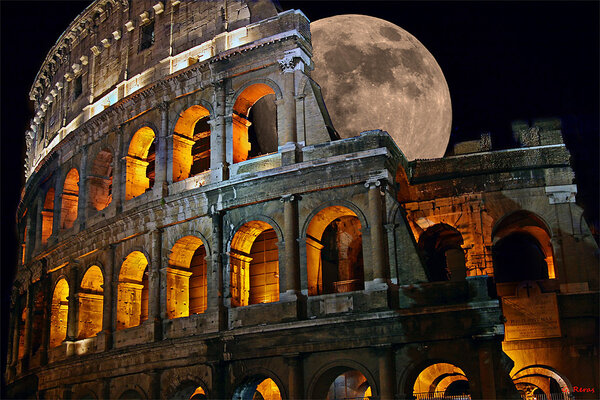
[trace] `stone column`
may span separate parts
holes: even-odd
[[[35,227],[36,225],[35,234],[35,243],[34,250],[37,254],[42,247],[42,228],[43,214],[42,214],[45,197],[41,193],[37,201],[37,206],[35,207],[36,213],[36,220]]]
[[[81,161],[79,171],[79,182],[77,219],[77,223],[79,226],[79,230],[85,229],[88,198],[88,181],[87,177],[88,175],[88,170],[87,166],[88,160],[88,146],[84,144],[81,148]]]
[[[218,322],[219,331],[227,329],[227,311],[224,305],[224,272],[222,250],[222,220],[223,218],[222,211],[215,211],[211,213],[212,223],[211,262],[211,267],[207,272],[207,309],[218,313],[219,324]]]
[[[291,400],[301,400],[307,398],[304,394],[303,381],[303,370],[302,357],[299,353],[294,355],[286,356],[286,360],[288,365],[289,398]]]
[[[46,365],[48,361],[49,334],[50,332],[50,319],[52,303],[52,298],[50,277],[47,274],[41,277],[42,282],[43,297],[45,300],[43,311],[43,322],[41,337],[41,343],[39,351],[40,353],[40,361],[41,365]]]
[[[168,119],[169,103],[166,101],[160,103],[159,107],[161,114],[161,127],[157,138],[158,142],[157,143],[155,171],[155,179],[153,191],[160,197],[164,197],[168,194],[167,167],[167,155],[168,151],[167,147],[168,125]]]
[[[284,230],[283,235],[285,247],[285,271],[284,275],[285,279],[283,291],[285,297],[296,297],[300,292],[299,248],[298,247],[298,196],[294,195],[285,195],[280,199],[284,206]]]
[[[22,370],[26,370],[28,368],[28,364],[31,353],[32,322],[33,320],[33,288],[31,284],[29,284],[26,294],[26,301],[25,305],[27,309],[25,325],[24,330],[24,341],[22,363]]]
[[[386,238],[384,234],[383,219],[383,208],[380,188],[382,183],[378,180],[369,180],[364,185],[368,188],[369,216],[372,260],[372,283],[377,286],[385,284],[387,276],[386,269],[386,258],[384,252],[384,241]],[[364,285],[367,286],[367,281]]]
[[[14,319],[12,335],[12,347],[11,356],[12,354],[11,366],[13,373],[15,370],[15,368],[19,359],[19,344],[20,326],[21,322],[20,320],[22,311],[21,308],[22,301],[19,294],[15,300],[13,311],[14,309],[13,317]]]
[[[161,284],[160,279],[162,240],[162,229],[156,229],[151,232],[151,240],[152,244],[151,253],[151,259],[149,279],[149,289],[148,320],[150,323],[154,324],[154,339],[159,341],[162,337],[162,330],[160,310],[161,302],[160,290]]]
[[[214,104],[215,116],[211,120],[210,149],[211,147],[210,159],[211,181],[220,181],[228,178],[226,155],[226,123],[225,119],[226,105],[226,83],[222,80],[214,84]]]
[[[122,129],[120,126],[116,132],[116,144],[115,153],[113,161],[113,174],[112,197],[112,201],[117,213],[120,213],[122,211],[123,187],[122,159],[126,156],[122,154]]]
[[[27,212],[26,217],[25,245],[23,250],[24,254],[23,260],[23,264],[26,264],[30,260],[33,247],[35,240],[34,219],[36,218],[35,213],[35,207],[31,207],[33,208]]]
[[[147,373],[150,378],[150,384],[149,391],[148,395],[150,399],[161,399],[161,389],[160,385],[161,375],[161,371],[154,369]]]
[[[380,395],[380,399],[385,400],[393,400],[395,397],[395,365],[393,348],[390,346],[381,347],[378,352],[379,379]]]
[[[55,183],[54,201],[53,218],[53,222],[52,233],[48,241],[49,246],[57,242],[60,229],[61,205],[62,183],[64,183],[64,176],[62,182],[61,179],[57,179]],[[60,170],[59,173],[63,173]]]
[[[298,154],[297,136],[296,115],[295,82],[295,72],[299,59],[292,54],[288,54],[282,59],[278,60],[280,66],[283,74],[283,82],[284,80],[282,99],[278,104],[282,104],[283,111],[282,126],[279,127],[279,135],[280,151],[282,155],[282,164],[285,165],[296,163],[299,159]]]
[[[107,260],[104,266],[105,267],[104,274],[103,295],[103,313],[102,330],[98,335],[99,339],[104,350],[110,349],[112,344],[113,322],[113,305],[114,299],[113,288],[115,256],[116,245],[112,244],[104,251],[108,253],[108,255],[105,259]]]
[[[76,262],[72,261],[70,263],[68,275],[68,282],[69,288],[68,305],[67,328],[66,341],[74,341],[76,340],[78,324],[77,311],[78,307],[77,296],[77,267]]]

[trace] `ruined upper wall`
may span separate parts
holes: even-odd
[[[91,4],[74,20],[49,52],[36,77],[29,96],[34,102],[35,115],[26,136],[28,160],[25,167],[27,177],[57,143],[83,123],[119,101],[146,86],[193,64],[210,59],[228,50],[293,30],[310,40],[308,20],[299,24],[303,26],[299,30],[297,24],[282,22],[271,0],[207,0],[203,1],[155,0],[98,0]]]

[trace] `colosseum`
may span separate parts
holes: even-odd
[[[5,377],[10,398],[65,399],[549,399],[598,398],[598,247],[574,201],[577,189],[558,119],[512,124],[520,148],[493,151],[488,136],[456,145],[450,156],[410,162],[385,131],[366,131],[355,137],[340,139],[331,122],[318,83],[310,79],[313,67],[310,22],[300,10],[282,10],[267,0],[191,1],[169,0],[96,0],[73,21],[47,55],[29,93],[36,112],[27,133],[26,181],[17,215],[20,255],[12,291],[9,344]]]

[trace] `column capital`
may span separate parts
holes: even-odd
[[[163,101],[161,101],[158,105],[158,109],[162,112],[168,112],[170,104],[170,102],[165,100]]]
[[[301,196],[297,194],[286,194],[281,197],[280,200],[282,203],[298,201],[301,199]]]
[[[374,178],[370,178],[372,179],[368,179],[364,184],[365,187],[369,189],[374,189],[378,187],[382,187],[386,184],[385,183],[382,179]]]

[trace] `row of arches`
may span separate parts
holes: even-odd
[[[308,295],[349,292],[364,289],[361,222],[353,211],[343,206],[329,206],[315,214],[308,226],[306,242]],[[279,301],[280,287],[279,265],[282,234],[278,227],[261,220],[253,220],[245,223],[237,229],[229,244],[229,295],[231,308]],[[170,319],[205,313],[208,302],[208,251],[202,239],[192,234],[179,238],[169,251],[168,265],[165,269],[166,281],[166,316]],[[119,269],[116,290],[116,330],[138,326],[148,318],[149,280],[148,257],[143,251],[135,250],[126,256]],[[100,267],[93,265],[85,271],[77,289],[78,307],[78,321],[77,338],[82,339],[93,336],[102,330],[103,290],[105,278]],[[69,288],[67,277],[62,276],[53,287],[50,323],[50,338],[51,348],[60,345],[66,338]]]
[[[555,278],[553,250],[550,232],[545,223],[535,214],[524,210],[520,210],[506,216],[495,226],[492,235],[492,245],[491,249],[496,283],[502,283]],[[418,239],[418,246],[430,281],[437,281],[460,280],[466,278],[464,242],[462,234],[455,228],[445,223],[438,223],[428,228],[422,232]]]
[[[73,228],[78,216],[81,184],[85,184],[88,192],[86,205],[97,211],[102,211],[110,205],[113,199],[113,191],[121,189],[113,187],[114,162],[119,160],[111,148],[105,147],[93,155],[89,171],[86,171],[86,182],[80,182],[80,171],[74,167],[68,170],[60,189],[51,187],[46,190],[40,210],[41,217],[41,244],[46,245],[56,227],[53,221],[57,213],[60,217],[57,229],[64,230]],[[276,93],[272,87],[264,83],[256,83],[248,86],[238,95],[233,107],[233,121],[232,162],[236,163],[278,151],[277,120],[275,103]],[[197,104],[189,107],[180,113],[173,129],[172,140],[172,175],[169,182],[178,182],[210,170],[211,166],[211,113],[205,106]],[[124,159],[124,200],[130,200],[143,194],[153,188],[156,177],[157,132],[151,126],[142,126],[131,136]],[[59,196],[55,197],[55,190],[59,190]]]

